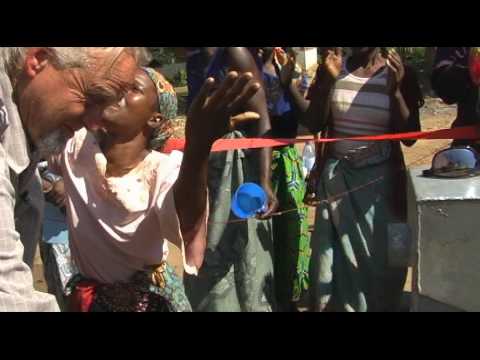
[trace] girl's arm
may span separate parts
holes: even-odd
[[[258,150],[260,163],[260,184],[267,194],[268,200],[268,208],[261,217],[262,219],[270,217],[276,210],[278,206],[278,201],[271,187],[271,170],[272,148],[263,148]],[[227,47],[229,59],[229,64],[230,70],[242,73],[248,72],[252,73],[255,81],[263,83],[261,74],[251,54],[247,48],[243,47]],[[263,86],[258,92],[246,105],[244,111],[250,111],[259,114],[260,118],[257,124],[257,137],[263,137],[268,136],[271,129],[271,125],[267,107],[265,90],[264,92]]]
[[[307,109],[300,118],[301,118],[301,123],[305,126],[314,134],[316,134],[324,129],[328,121],[330,114],[330,96],[337,78],[341,72],[342,62],[342,49],[340,48],[328,49],[323,56],[322,63],[319,67],[313,83],[309,90],[308,99],[310,99],[310,103]]]
[[[389,68],[389,76],[392,106],[392,122],[394,132],[407,132],[420,130],[420,114],[419,110],[423,103],[423,96],[420,89],[417,78],[413,69],[404,66],[399,55],[394,51],[390,51],[386,61]],[[410,146],[414,144],[414,141],[403,141],[404,144]]]
[[[205,83],[199,94],[193,102],[187,117],[186,130],[186,144],[179,175],[173,187],[176,211],[180,222],[180,229],[185,243],[186,261],[188,265],[199,269],[203,262],[204,253],[206,246],[205,216],[207,212],[208,196],[207,189],[208,161],[211,148],[214,142],[236,127],[236,119],[231,116],[245,108],[245,104],[259,91],[260,84],[252,80],[252,76],[248,74],[239,75],[231,72],[217,90],[210,97],[209,94],[214,86],[214,80],[210,78]],[[243,116],[241,121],[250,120],[258,120],[258,114],[250,113]]]

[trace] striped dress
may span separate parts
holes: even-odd
[[[335,137],[348,137],[370,135],[378,135],[386,133],[390,131],[390,99],[387,86],[388,74],[386,67],[371,78],[366,78],[358,77],[347,71],[344,61],[343,69],[334,87],[331,100],[331,104],[332,124],[331,128]],[[372,142],[363,142],[347,140],[335,143],[332,147],[333,153],[339,159],[349,154],[350,152],[366,146],[372,145]]]
[[[317,208],[314,231],[311,238],[312,253],[310,264],[310,292],[312,309],[316,311],[390,311],[398,308],[405,279],[406,269],[389,267],[387,262],[388,224],[399,222],[394,209],[395,177],[395,157],[391,157],[390,153],[380,152],[381,156],[374,152],[369,152],[361,165],[344,159],[348,155],[365,147],[377,149],[391,146],[390,142],[362,142],[345,140],[331,145],[318,182],[317,195],[321,201]],[[387,91],[387,70],[380,71],[370,78],[360,78],[348,72],[345,66],[334,87],[330,102],[331,118],[328,130],[338,137],[347,137],[363,135],[374,135],[390,132],[390,98]]]

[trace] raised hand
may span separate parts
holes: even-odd
[[[342,48],[338,47],[334,47],[336,48],[331,48],[326,50],[323,54],[322,59],[322,64],[326,72],[331,78],[333,80],[337,79],[342,69],[343,56],[342,53]]]
[[[281,83],[283,87],[289,87],[293,79],[295,73],[296,61],[296,54],[292,51],[287,53],[281,48],[276,48],[274,60],[274,66]]]
[[[215,81],[213,78],[208,78],[191,106],[187,119],[186,130],[186,137],[187,143],[192,142],[210,147],[215,141],[245,122],[255,121],[260,119],[260,115],[254,112],[238,113],[245,105],[257,92],[260,88],[260,84],[252,80],[254,76],[250,73],[245,73],[241,75],[234,71],[227,74],[226,78],[215,91],[214,89]]]
[[[395,94],[400,92],[401,85],[405,75],[405,69],[401,58],[399,54],[393,49],[389,49],[386,58],[386,64],[389,70],[389,88],[390,94],[394,95]]]

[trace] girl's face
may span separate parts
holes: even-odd
[[[103,120],[104,130],[111,135],[117,135],[123,137],[134,137],[144,130],[149,121],[157,115],[158,103],[157,91],[153,82],[143,69],[137,69],[133,86],[118,103],[108,106],[103,112]]]

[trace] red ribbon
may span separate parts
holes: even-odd
[[[221,139],[216,141],[212,148],[212,152],[218,152],[231,150],[248,149],[283,146],[292,144],[303,143],[314,141],[320,143],[324,143],[335,142],[343,140],[372,141],[401,140],[430,140],[443,139],[466,140],[475,140],[480,139],[480,127],[474,126],[468,126],[442,130],[412,132],[392,134],[387,134],[371,136],[366,136],[346,138],[322,138],[316,139],[312,138],[290,139],[247,138],[233,139]],[[167,143],[163,151],[167,153],[176,150],[183,150],[185,145],[185,139],[170,139]]]

